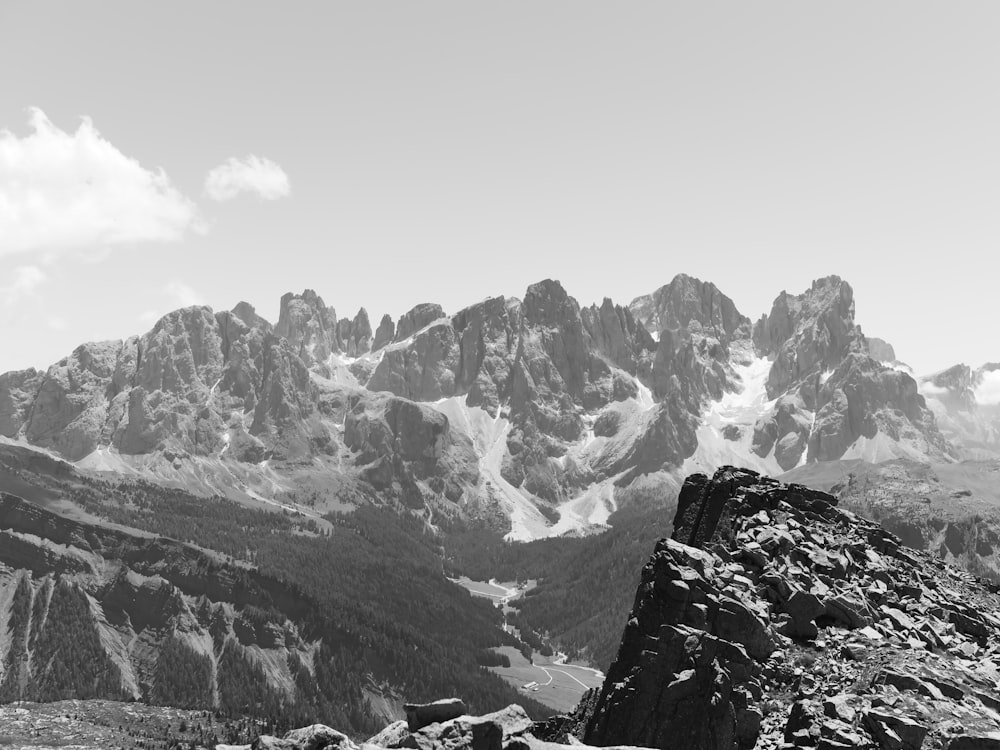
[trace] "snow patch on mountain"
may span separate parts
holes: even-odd
[[[551,528],[547,520],[530,499],[501,475],[501,466],[506,449],[507,437],[511,426],[509,421],[501,416],[501,408],[494,417],[479,406],[471,407],[467,404],[467,396],[457,396],[439,400],[430,404],[447,417],[453,429],[457,429],[471,439],[479,458],[479,467],[488,490],[502,503],[511,523],[511,531],[504,537],[509,541],[528,541],[551,535]]]
[[[870,463],[878,463],[899,458],[906,458],[916,461],[922,462],[926,460],[926,453],[922,446],[903,439],[897,441],[884,432],[878,431],[871,439],[861,435],[847,450],[841,460],[861,459]]]
[[[703,414],[701,424],[696,431],[698,446],[694,454],[685,461],[680,470],[683,475],[698,472],[712,473],[721,465],[741,465],[764,473],[778,474],[782,471],[775,460],[773,447],[768,456],[761,458],[751,451],[754,427],[758,419],[773,410],[776,400],[767,398],[766,385],[772,363],[770,359],[747,353],[743,361],[733,366],[734,372],[742,384],[742,390],[724,393],[721,399],[711,402]]]
[[[546,536],[558,536],[564,534],[578,532],[589,528],[606,526],[609,518],[618,508],[614,495],[615,483],[624,473],[608,478],[587,488],[582,494],[559,505],[558,509],[560,516],[558,522],[549,529]]]
[[[360,385],[359,381],[349,368],[353,364],[359,359],[336,353],[331,353],[328,358],[326,364],[330,372],[330,376],[329,380],[339,385],[351,386],[356,387]]]

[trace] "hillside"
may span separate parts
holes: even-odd
[[[329,529],[319,534],[310,519],[251,509],[221,498],[207,500],[138,480],[105,482],[68,470],[63,478],[18,467],[15,458],[5,455],[5,483],[35,487],[39,497],[61,491],[58,502],[95,521],[78,521],[7,493],[0,497],[0,634],[0,700],[127,699],[156,704],[217,710],[226,716],[280,717],[284,723],[337,715],[340,725],[359,732],[399,715],[402,695],[419,698],[461,688],[472,704],[487,709],[510,702],[514,691],[480,665],[485,650],[505,644],[520,645],[501,630],[499,617],[491,606],[475,599],[443,577],[438,544],[419,521],[391,509],[370,507],[326,519]],[[545,708],[531,703],[533,713],[544,716]],[[70,652],[62,647],[69,641],[81,646]],[[373,596],[372,581],[378,581],[379,596]]]

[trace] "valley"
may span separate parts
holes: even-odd
[[[507,659],[509,666],[491,666],[491,670],[527,696],[563,713],[576,706],[586,690],[600,685],[604,678],[604,673],[589,666],[570,662],[565,654],[554,652],[550,645],[543,652],[530,647],[518,649],[512,646],[504,646],[495,650]],[[537,587],[537,581],[529,580],[520,585],[515,582],[498,583],[494,580],[483,582],[462,577],[453,581],[475,596],[488,599],[504,614],[504,629],[517,635],[517,629],[507,623],[507,615],[515,610],[509,605]]]

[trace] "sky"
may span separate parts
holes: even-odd
[[[493,294],[520,296],[533,281],[556,277],[583,306],[610,297],[622,305],[684,273],[712,281],[751,319],[761,316],[782,289],[799,294],[816,278],[837,273],[854,286],[858,321],[867,334],[887,339],[918,373],[1000,359],[996,327],[1000,262],[1000,5],[995,2],[663,2],[516,1],[256,3],[252,2],[90,3],[2,0],[0,4],[0,351],[0,371],[52,364],[83,341],[121,338],[150,329],[159,315],[191,303],[227,309],[244,299],[274,322],[282,293],[313,288],[344,317],[365,305],[373,322],[431,300],[452,312]]]

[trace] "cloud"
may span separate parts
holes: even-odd
[[[170,281],[163,285],[160,293],[168,300],[164,306],[168,312],[180,308],[205,304],[202,296],[188,284],[177,281]],[[160,309],[148,309],[139,315],[139,320],[144,323],[153,323],[165,314]]]
[[[935,397],[948,394],[950,391],[949,387],[938,386],[929,381],[924,381],[919,383],[918,389],[921,394],[925,396]]]
[[[46,281],[48,277],[37,265],[19,266],[13,271],[11,282],[0,288],[0,301],[4,307],[11,307],[34,294],[37,287]]]
[[[185,307],[203,304],[203,299],[199,293],[195,291],[192,287],[184,283],[175,281],[170,281],[164,287],[164,291],[178,307]]]
[[[189,230],[204,231],[195,204],[175,188],[163,170],[148,170],[135,159],[125,155],[99,133],[89,118],[84,118],[74,134],[55,127],[40,109],[32,108],[28,119],[33,133],[21,138],[6,130],[0,131],[0,254],[7,253],[153,241],[166,242],[179,240]]]
[[[995,405],[1000,404],[1000,370],[984,370],[981,375],[981,379],[974,389],[974,393],[977,403],[984,405]]]
[[[249,155],[242,159],[233,157],[208,172],[205,182],[204,193],[214,201],[227,201],[244,192],[255,193],[262,199],[271,200],[287,197],[290,193],[290,183],[287,175],[279,165],[265,158],[260,158],[254,155]]]

